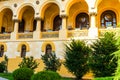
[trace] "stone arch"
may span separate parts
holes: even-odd
[[[12,32],[14,27],[14,24],[12,18],[13,20],[13,13],[12,9],[8,7],[5,7],[1,9],[0,12],[0,17],[1,15],[0,20],[0,32],[8,32]],[[3,30],[4,27],[4,31]],[[6,13],[7,13],[7,14],[6,15]]]
[[[8,51],[7,50],[7,46],[6,43],[2,42],[0,42],[0,45],[3,45],[4,47],[4,52]]]
[[[33,4],[29,3],[26,3],[22,5],[18,8],[17,13],[17,19],[20,19],[21,21],[21,17],[26,8],[27,7],[31,7],[34,11],[35,14],[35,6]]]
[[[40,8],[39,13],[40,11],[40,16],[43,20],[45,11],[50,5],[50,4],[54,4],[58,6],[60,12],[60,6],[61,6],[59,2],[58,1],[54,1],[52,0],[50,1],[45,1]]]
[[[45,5],[43,7],[42,12],[41,10],[42,14],[41,12],[41,17],[43,20],[44,21],[43,30],[46,31],[50,29],[53,29],[53,20],[56,15],[59,15],[60,10],[58,5],[56,3],[50,2]]]
[[[74,0],[76,1],[71,0],[70,4],[69,2],[68,5],[69,3],[67,10],[68,8],[67,15],[68,15],[67,22],[67,26],[73,29],[75,28],[75,19],[77,15],[78,14],[82,12],[84,12],[88,14],[88,5],[86,1],[84,0]],[[83,8],[83,6],[84,6],[84,7]],[[79,7],[79,8],[78,9],[78,7]]]
[[[43,43],[41,49],[42,52],[45,52],[46,46],[48,44],[50,44],[52,48],[52,52],[56,51],[55,50],[55,46],[53,42],[51,41],[47,41]]]
[[[30,47],[28,43],[26,42],[21,42],[18,46],[17,51],[20,52],[21,52],[21,48],[23,44],[24,45],[26,46],[26,52],[29,52],[30,51]]]
[[[69,0],[69,1],[66,6],[65,9],[67,15],[69,15],[69,13],[71,6],[79,2],[80,2],[83,3],[84,1],[87,6],[88,9],[88,5],[87,1],[83,0]],[[81,2],[81,1],[82,1],[83,2]]]
[[[23,31],[20,32],[26,32],[24,31],[30,32],[28,31],[33,31],[33,20],[35,15],[35,11],[34,7],[33,7],[30,5],[25,5],[24,7],[23,5],[19,12],[18,18],[20,21],[20,22],[18,22],[22,24],[21,22],[23,19],[25,21],[24,24],[24,26],[22,26],[19,24],[19,29],[19,31],[22,27]],[[21,28],[20,29],[20,27],[21,27]]]

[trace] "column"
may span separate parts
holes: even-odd
[[[34,18],[37,20],[36,30],[33,32],[33,38],[36,39],[40,39],[41,37],[41,18],[39,17]]]
[[[62,28],[59,32],[59,38],[62,39],[66,39],[67,37],[67,16],[65,15],[61,15],[62,21]]]
[[[19,21],[20,20],[14,20],[15,24],[14,22],[14,33],[18,33]]]
[[[19,20],[15,19],[14,20],[14,30],[11,34],[11,38],[12,40],[16,40],[17,38],[18,30],[19,24]]]
[[[40,31],[41,33],[41,19],[39,18],[35,19],[37,20],[36,31]]]
[[[88,36],[91,38],[98,38],[98,28],[96,26],[96,17],[97,13],[93,11],[94,12],[90,12],[90,27],[88,32]]]

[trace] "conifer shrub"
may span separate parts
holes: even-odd
[[[39,72],[35,74],[32,76],[31,80],[61,80],[61,76],[56,72],[50,71],[42,71],[40,72]]]
[[[45,70],[56,71],[60,69],[61,63],[59,58],[57,58],[55,53],[49,53],[51,54],[46,54],[42,55],[42,59],[45,65]]]
[[[35,62],[37,61],[35,60],[34,59],[31,55],[31,57],[26,57],[28,58],[24,57],[22,60],[22,61],[18,66],[21,68],[31,68],[33,70],[37,68],[39,64],[40,63]]]
[[[95,77],[102,77],[113,76],[115,72],[115,70],[117,66],[117,60],[115,59],[113,59],[113,55],[111,55],[112,53],[118,50],[118,46],[116,45],[116,41],[117,41],[115,37],[115,34],[110,32],[106,32],[103,36],[104,37],[99,38],[97,41],[93,42],[93,46],[92,44],[91,47],[93,51],[92,56],[91,54],[90,66],[92,70],[92,73],[93,71]]]
[[[20,69],[15,69],[17,70],[13,71],[13,76],[14,80],[30,80],[32,75],[34,74],[33,70],[29,68],[18,68]]]
[[[65,57],[65,63],[64,64],[67,69],[76,76],[76,80],[81,80],[83,75],[85,75],[89,70],[89,65],[88,64],[89,60],[89,56],[91,52],[91,48],[90,50],[89,46],[86,45],[84,41],[76,40],[71,40],[73,41],[68,44],[66,44],[66,49],[65,54],[66,52]]]
[[[5,70],[6,66],[4,62],[1,62],[0,65],[0,73],[3,73]]]

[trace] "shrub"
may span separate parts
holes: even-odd
[[[88,59],[89,61],[89,56],[91,52],[91,50],[85,43],[85,42],[78,40],[71,40],[73,41],[69,44],[67,45],[66,43],[66,49],[65,54],[66,52],[65,57],[65,63],[64,64],[70,72],[71,72],[76,76],[76,80],[80,80],[85,73],[89,71],[88,61],[89,63]]]
[[[61,80],[61,76],[57,73],[52,71],[42,71],[40,72],[39,72],[33,75],[31,79],[32,80]]]
[[[52,53],[48,54],[42,55],[42,59],[45,65],[45,70],[48,70],[55,71],[59,69],[60,69],[61,64],[60,59],[57,58],[55,53]]]
[[[0,73],[3,73],[5,71],[6,67],[5,63],[2,61],[0,64]]]
[[[99,78],[95,78],[92,80],[113,80],[114,77],[101,77]]]
[[[90,65],[92,70],[96,77],[103,77],[112,76],[115,71],[115,70],[117,66],[116,62],[118,61],[115,59],[112,61],[110,60],[113,58],[113,54],[112,56],[111,54],[119,49],[118,48],[116,45],[116,39],[114,34],[112,33],[106,32],[103,37],[94,42],[92,46],[91,46],[93,50],[93,53],[91,57]]]
[[[39,63],[35,62],[37,61],[35,60],[34,59],[31,55],[31,57],[27,57],[27,58],[24,57],[22,61],[18,66],[21,68],[27,67],[25,68],[31,68],[33,70],[38,67]]]
[[[15,69],[17,70],[13,71],[13,76],[14,80],[30,80],[32,75],[33,75],[33,70],[29,68],[18,68],[20,69]]]

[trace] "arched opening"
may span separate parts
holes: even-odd
[[[53,24],[53,31],[59,31],[62,27],[62,20],[58,14],[54,19]]]
[[[23,44],[21,47],[21,56],[22,58],[26,56],[26,45]]]
[[[3,57],[4,53],[4,45],[0,45],[0,57]]]
[[[49,54],[52,53],[52,48],[50,44],[48,44],[47,43],[46,48],[45,54]]]
[[[23,18],[22,21],[19,22],[19,27],[18,32],[24,32],[25,26],[25,20]]]
[[[59,8],[57,4],[53,3],[49,3],[43,6],[45,7],[42,8],[42,12],[41,15],[43,19],[42,21],[43,21],[41,26],[43,27],[41,27],[42,31],[56,30],[53,28],[56,28],[52,26],[54,26],[54,19],[58,14],[59,16]]]
[[[101,16],[101,27],[104,28],[111,27],[115,28],[117,23],[116,20],[116,15],[113,11],[109,10],[105,11],[104,11]]]
[[[67,9],[68,18],[67,18],[67,27],[69,30],[74,29],[79,27],[79,23],[78,22],[76,22],[76,19],[78,19],[80,17],[80,15],[83,15],[84,16],[82,13],[86,13],[87,14],[89,11],[88,11],[88,5],[87,2],[85,0],[71,0],[67,6],[68,9]],[[84,7],[83,7],[84,6]],[[80,14],[81,13],[81,14]]]
[[[34,20],[34,16],[35,12],[33,8],[34,7],[29,6],[25,6],[20,10],[19,14],[18,18],[20,18],[18,19],[22,21],[19,23],[23,26],[24,26],[22,29],[21,33],[22,32],[30,32],[33,31],[34,27],[32,26],[36,25]],[[23,29],[24,27],[24,31],[23,30]],[[19,29],[20,29],[20,28],[19,27]]]
[[[81,13],[77,15],[76,18],[76,28],[84,29],[88,29],[89,27],[89,18],[88,14],[84,13]]]
[[[7,8],[5,9],[3,9],[0,14],[1,18],[0,16],[0,25],[1,27],[0,32],[3,33],[9,33],[13,32],[14,27],[14,23],[12,19],[13,17],[13,13],[11,9]],[[6,15],[6,13],[7,13],[7,14]]]

